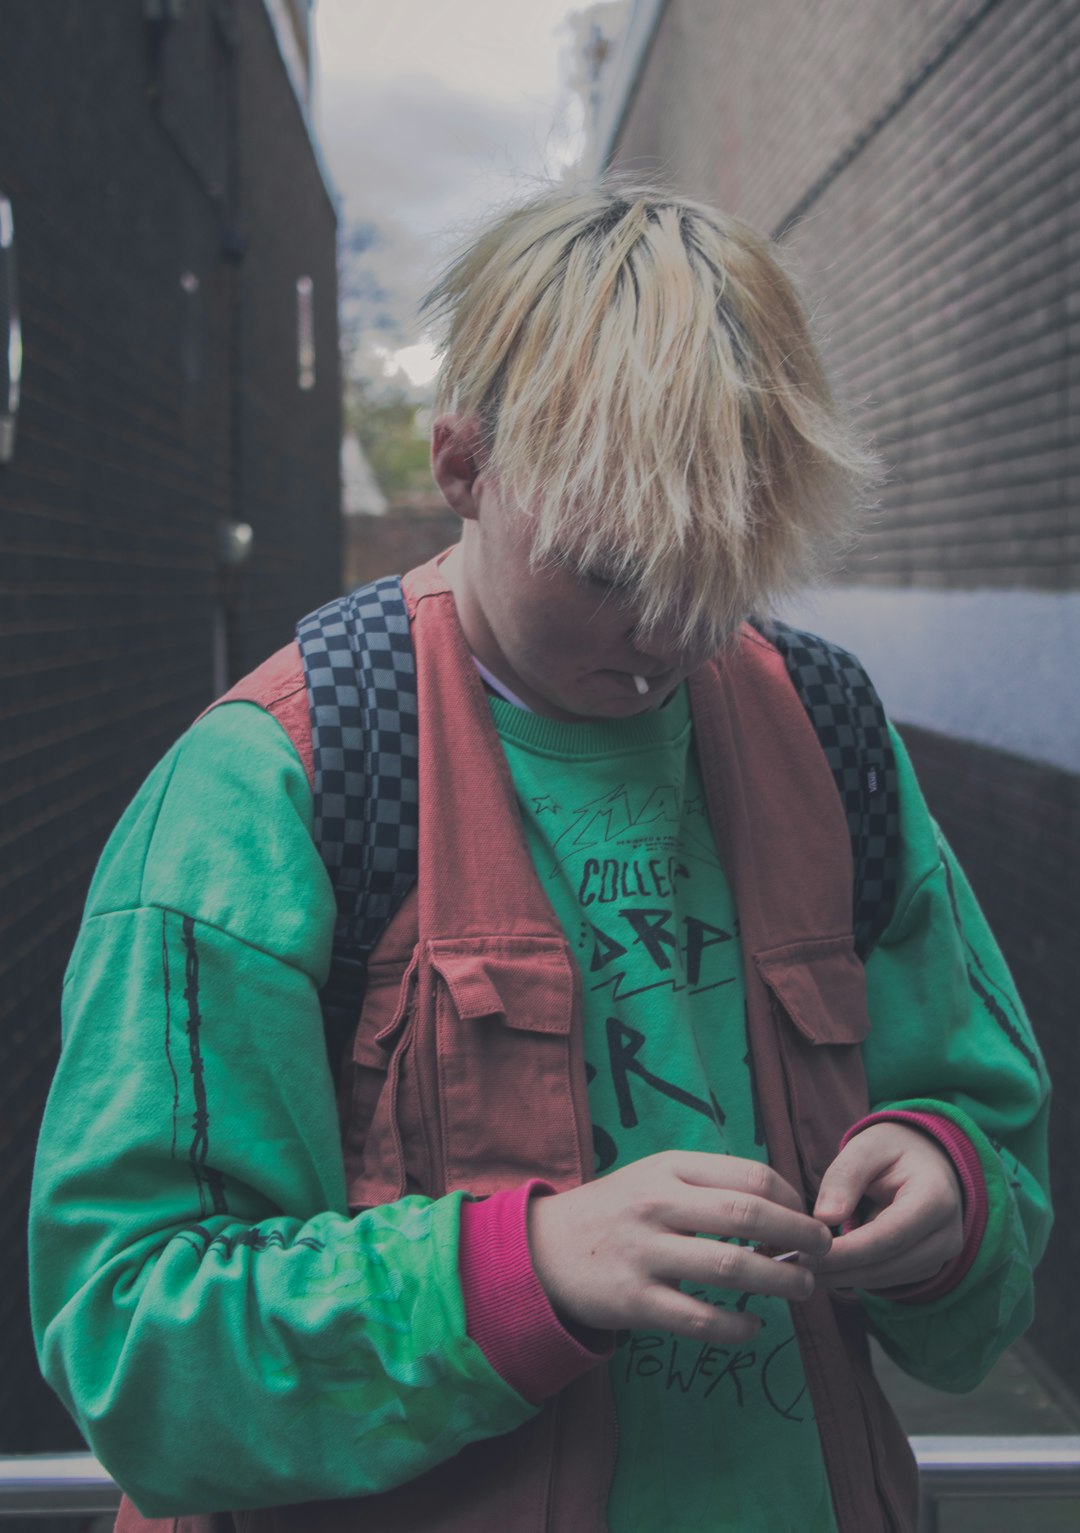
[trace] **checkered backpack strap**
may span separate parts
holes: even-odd
[[[328,1050],[335,1069],[341,1046],[358,1019],[369,955],[404,896],[416,881],[418,862],[418,726],[416,672],[408,618],[399,578],[389,576],[333,601],[303,619],[297,628],[311,717],[314,774],[313,838],[331,876],[337,904],[331,970],[321,995]]]
[[[865,960],[891,919],[896,897],[899,830],[899,805],[896,767],[884,710],[872,682],[856,657],[832,643],[777,621],[759,628],[784,658],[791,680],[814,727],[833,774],[847,818],[854,862],[853,909],[856,952]]]

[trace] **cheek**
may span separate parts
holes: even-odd
[[[624,668],[625,663],[624,651],[626,647],[622,633],[613,631],[610,625],[598,622],[594,618],[565,613],[555,622],[548,613],[542,623],[537,625],[535,649],[546,659],[547,665],[570,675],[579,676],[599,670]]]
[[[591,646],[581,632],[575,632],[571,624],[553,623],[548,618],[530,624],[522,634],[522,648],[535,668],[549,672],[556,669],[563,674],[581,674],[590,669]]]
[[[632,618],[611,601],[602,599],[572,579],[534,577],[527,582],[504,586],[508,598],[502,601],[504,641],[516,651],[518,663],[524,663],[533,675],[552,677],[556,674],[568,679],[584,676],[595,670],[626,668],[628,648],[627,633]]]

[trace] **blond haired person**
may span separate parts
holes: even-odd
[[[768,637],[744,624],[817,575],[846,540],[868,458],[835,409],[796,293],[766,241],[713,209],[666,193],[608,187],[542,195],[493,222],[447,272],[429,302],[448,330],[432,456],[436,482],[464,525],[459,547],[406,581],[420,689],[420,882],[375,951],[361,1026],[344,1062],[341,1130],[334,1115],[317,1002],[334,916],[326,875],[311,842],[311,791],[294,742],[265,709],[226,705],[200,721],[153,776],[106,851],[68,979],[65,1049],[43,1136],[35,1204],[35,1319],[45,1370],[142,1512],[126,1503],[121,1526],[264,1529],[771,1529],[855,1533],[914,1528],[910,1457],[867,1368],[867,1330],[919,1377],[967,1388],[1030,1318],[1031,1269],[1045,1239],[1045,1075],[1010,979],[894,737],[901,821],[896,907],[863,969],[851,944],[851,850],[825,758]],[[175,1067],[182,1038],[193,1084]]]

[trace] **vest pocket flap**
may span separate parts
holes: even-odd
[[[431,963],[446,984],[456,1013],[463,1021],[498,1015],[512,1029],[561,1035],[570,1033],[574,989],[573,974],[563,943],[558,938],[524,937],[520,938],[439,940],[429,943]]]
[[[796,1028],[813,1045],[836,1045],[861,1043],[869,1029],[865,995],[865,974],[849,936],[759,952],[754,957],[760,975]]]
[[[369,966],[360,1023],[353,1036],[353,1059],[356,1063],[384,1068],[390,1053],[397,1043],[408,1016],[416,969],[415,957],[407,966],[397,962],[373,964]]]

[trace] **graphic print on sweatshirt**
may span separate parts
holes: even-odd
[[[534,866],[575,954],[584,986],[586,1063],[596,1171],[601,1175],[661,1150],[674,1148],[764,1160],[766,1153],[754,1095],[746,1034],[744,984],[737,914],[715,845],[693,746],[685,687],[658,713],[627,720],[571,724],[539,718],[495,698],[491,710],[510,764]],[[765,1323],[751,1343],[731,1348],[687,1341],[658,1331],[622,1335],[610,1368],[619,1422],[619,1460],[608,1512],[613,1533],[635,1529],[794,1528],[830,1533],[835,1522],[788,1307],[780,1301],[712,1288],[699,1293],[718,1307],[755,1312]],[[784,1456],[785,1476],[774,1473],[778,1452]]]

